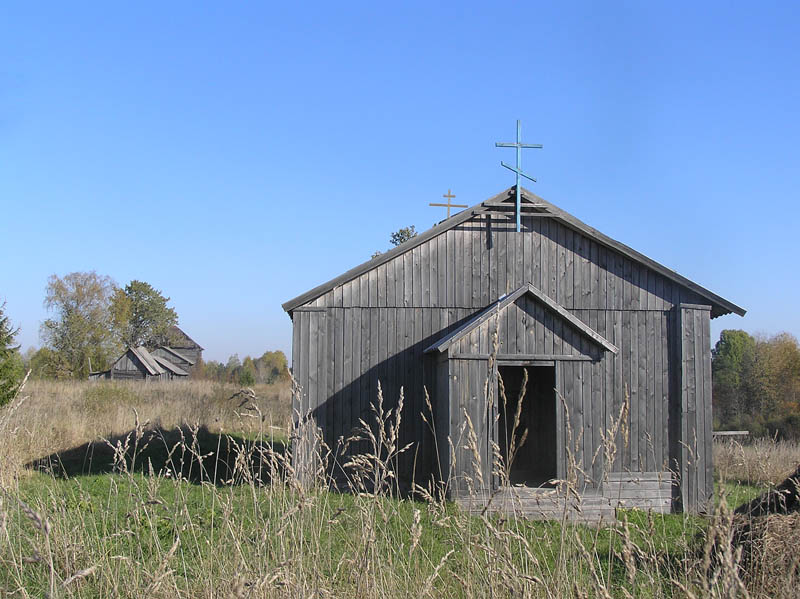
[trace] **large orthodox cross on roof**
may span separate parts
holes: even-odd
[[[511,147],[516,148],[516,167],[512,167],[501,160],[501,165],[510,170],[516,173],[516,231],[519,232],[521,228],[521,222],[520,215],[521,211],[520,202],[520,176],[524,177],[536,183],[536,179],[522,172],[521,167],[521,150],[525,148],[540,149],[544,146],[540,144],[523,144],[521,141],[521,124],[519,119],[517,121],[516,143],[495,142],[496,147]]]

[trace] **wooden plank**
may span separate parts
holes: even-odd
[[[556,292],[555,299],[562,305],[566,305],[566,285],[567,269],[566,264],[567,260],[566,255],[566,228],[557,223],[556,224]]]
[[[538,288],[542,290],[544,294],[547,294],[549,287],[549,277],[550,269],[549,264],[550,256],[548,239],[550,222],[546,221],[542,221],[539,225],[541,275],[540,276],[541,283]]]
[[[557,257],[558,253],[557,242],[557,231],[560,226],[556,221],[550,221],[550,229],[547,236],[548,246],[549,285],[546,291],[549,296],[555,299],[558,294],[558,275],[557,271],[558,265]]]
[[[446,234],[446,251],[447,269],[446,292],[446,301],[448,306],[457,306],[456,295],[456,280],[458,272],[456,258],[456,245],[455,240],[456,232],[453,230],[448,230]]]
[[[557,448],[560,456],[557,465],[559,479],[566,479],[567,473],[568,456],[574,455],[575,449],[575,442],[574,435],[577,404],[575,390],[577,385],[575,369],[575,364],[571,362],[559,362],[556,367],[557,384],[562,392],[563,402],[558,401],[557,412],[557,420],[559,419],[557,430]]]
[[[497,268],[498,290],[499,296],[507,294],[511,291],[508,270],[509,234],[510,223],[503,223],[498,226],[503,228],[498,233],[496,240],[497,254]]]
[[[705,475],[705,460],[704,431],[705,427],[704,388],[702,333],[702,327],[701,312],[697,310],[692,310],[693,322],[693,334],[695,379],[694,383],[696,387],[695,395],[696,399],[696,437],[692,441],[696,443],[694,465],[696,470],[697,486],[697,497],[698,509],[704,505]]]
[[[413,262],[411,253],[408,252],[402,255],[403,263],[403,307],[409,307],[413,305]]]
[[[679,446],[680,464],[680,474],[681,496],[683,509],[691,511],[693,507],[689,493],[688,458],[688,449],[686,441],[688,437],[688,408],[687,404],[688,394],[687,389],[688,379],[687,366],[685,357],[687,352],[685,333],[684,310],[678,306],[675,312],[680,316],[677,320],[678,345],[679,349],[677,358],[680,375],[678,379],[680,406],[679,416],[680,422],[680,433],[677,441]]]
[[[625,446],[622,465],[624,470],[639,470],[632,467],[632,424],[633,420],[632,415],[633,390],[631,370],[632,356],[632,312],[626,310],[621,312],[622,324],[622,345],[625,352],[621,354],[622,360],[622,377],[626,392],[627,397],[625,399],[628,403],[626,428],[628,432],[628,441]],[[633,339],[635,342],[635,335]]]
[[[319,351],[321,335],[319,329],[319,324],[321,313],[308,314],[309,325],[308,379],[308,409],[312,414],[315,423],[319,424],[318,396],[319,374]]]
[[[583,285],[583,270],[585,262],[584,258],[586,238],[576,232],[574,235],[574,252],[573,275],[573,308],[578,309],[583,308],[585,299]]]
[[[324,410],[324,417],[323,434],[329,448],[334,449],[335,435],[336,426],[335,421],[336,414],[334,408],[336,399],[335,394],[335,360],[336,340],[334,336],[335,317],[334,313],[339,311],[335,308],[330,308],[325,315],[323,324],[325,332],[322,350],[322,364],[325,371],[324,385],[321,389],[319,401]]]
[[[543,288],[542,281],[542,260],[541,247],[542,243],[541,230],[542,222],[534,219],[531,228],[531,283],[539,288]]]
[[[386,289],[387,285],[386,278],[386,264],[382,264],[372,271],[370,271],[376,273],[376,301],[371,305],[381,307],[386,307]]]
[[[648,414],[649,410],[648,399],[647,354],[647,332],[646,311],[642,311],[637,314],[638,334],[637,332],[638,345],[638,349],[639,417],[639,467],[644,470],[648,468],[647,463],[647,456],[649,452],[648,425]]]
[[[481,282],[479,286],[480,298],[479,305],[484,306],[489,304],[494,296],[491,293],[491,268],[490,266],[492,259],[491,255],[493,251],[490,247],[491,237],[491,232],[489,228],[489,217],[481,217],[479,221],[481,225],[481,230],[479,233],[479,239],[481,250]]]
[[[463,289],[462,306],[467,307],[472,307],[472,278],[473,272],[472,249],[472,235],[466,223],[460,233],[463,246],[463,270],[461,274],[461,285]]]
[[[486,284],[481,275],[481,267],[482,255],[480,221],[477,220],[472,223],[472,229],[469,234],[472,245],[472,266],[471,270],[472,286],[472,297],[469,303],[471,308],[476,309],[483,308],[486,304],[481,302],[482,287]]]
[[[603,380],[601,373],[601,362],[591,362],[590,365],[592,379],[591,390],[591,421],[592,443],[590,460],[595,454],[596,449],[602,445],[603,419],[603,410],[602,399],[604,392],[602,384]],[[602,477],[603,455],[601,450],[591,465],[591,470],[594,487],[598,486]],[[599,327],[599,316],[604,315],[604,311],[592,310],[589,315],[589,323],[596,331]]]
[[[437,248],[437,260],[438,264],[437,271],[437,286],[438,306],[448,306],[447,287],[448,269],[446,245],[446,235],[440,235],[436,238]]]
[[[654,352],[653,361],[653,378],[654,392],[653,407],[654,417],[653,440],[655,469],[660,470],[666,468],[664,456],[666,423],[664,418],[663,405],[664,392],[663,387],[663,339],[665,333],[663,327],[663,312],[654,312],[653,321]]]
[[[522,240],[523,266],[523,277],[522,284],[527,283],[534,283],[533,273],[535,257],[533,254],[533,239],[537,234],[534,232],[532,219],[525,219],[525,223],[524,234],[521,236]]]
[[[604,301],[601,305],[600,299],[601,299],[599,289],[599,249],[597,243],[591,242],[590,247],[590,301],[586,307],[593,309],[605,309]]]
[[[586,408],[589,400],[585,375],[584,364],[581,362],[574,362],[573,369],[575,380],[574,396],[575,400],[573,411],[575,415],[573,422],[573,430],[572,435],[574,440],[575,462],[579,467],[584,468],[584,460],[587,444],[585,426],[586,414],[591,412]],[[579,492],[582,491],[585,481],[583,474],[578,473],[577,479]]]
[[[423,402],[422,391],[423,382],[422,378],[423,370],[423,360],[422,345],[424,330],[424,315],[427,310],[420,308],[415,308],[413,326],[413,350],[411,354],[413,361],[412,384],[408,398],[409,412],[411,420],[409,430],[413,431],[414,441],[418,443],[423,437],[423,423],[420,417],[421,407]],[[415,452],[421,450],[417,444],[414,449]]]
[[[639,279],[638,283],[639,287],[639,300],[638,309],[644,310],[648,310],[648,291],[649,283],[648,281],[650,273],[649,269],[642,265],[638,265]]]
[[[655,470],[659,468],[656,458],[656,375],[655,367],[656,347],[656,319],[657,313],[649,310],[645,313],[646,349],[646,362],[645,366],[647,386],[646,410],[647,414],[647,439],[646,462],[648,470]]]
[[[570,329],[569,325],[564,326],[562,318],[553,318],[553,354],[556,355],[570,353],[569,348],[564,348],[563,343],[564,329]]]
[[[632,273],[633,265],[630,260],[624,260],[623,265],[623,299],[622,310],[632,310],[633,308],[632,296],[635,289],[632,282]]]
[[[371,425],[371,417],[370,406],[374,399],[373,386],[371,378],[371,364],[370,359],[373,351],[374,337],[372,333],[371,322],[374,315],[374,311],[368,308],[361,309],[361,345],[360,404],[358,412],[360,418]],[[368,443],[363,441],[358,444],[358,452],[363,453],[369,451]]]
[[[712,370],[710,346],[710,315],[704,312],[697,312],[701,315],[702,321],[703,378],[704,400],[703,406],[704,416],[703,443],[705,450],[705,470],[704,507],[707,508],[707,502],[713,495],[713,435],[712,430],[713,426],[712,401],[713,397],[712,378]]]
[[[561,227],[564,232],[565,260],[564,265],[564,289],[563,304],[566,309],[575,309],[574,296],[574,261],[575,257],[574,250],[574,242],[575,236],[573,231],[565,227]]]
[[[422,248],[419,246],[412,250],[412,274],[413,280],[412,284],[413,288],[412,294],[414,306],[423,306],[423,288],[421,262],[421,254]]]

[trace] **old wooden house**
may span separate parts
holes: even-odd
[[[197,343],[180,328],[176,324],[170,328],[168,335],[169,339],[169,343],[168,347],[180,354],[182,358],[187,359],[190,363],[189,370],[202,361],[202,353],[204,348]]]
[[[169,346],[160,346],[150,352],[154,358],[160,358],[169,362],[177,366],[188,374],[195,367],[195,361],[182,353],[180,351]]]
[[[104,379],[125,380],[142,380],[146,381],[157,380],[169,380],[186,378],[189,374],[178,366],[163,357],[151,354],[144,346],[135,347],[129,347],[113,364],[108,370],[90,373],[90,380]]]
[[[610,238],[526,190],[521,190],[521,231],[516,232],[514,187],[451,217],[401,245],[283,304],[293,322],[292,370],[299,387],[296,409],[295,465],[302,473],[320,458],[311,433],[317,431],[332,452],[327,465],[332,472],[344,462],[341,439],[349,437],[361,419],[369,421],[380,383],[386,408],[396,406],[402,386],[404,395],[400,445],[413,444],[396,462],[398,480],[423,484],[432,478],[451,498],[467,502],[512,488],[532,492],[572,476],[585,498],[601,497],[607,502],[666,510],[704,511],[712,494],[710,319],[729,313],[744,315],[743,309],[629,247]],[[516,444],[516,454],[505,478],[492,468],[498,458],[507,463]],[[350,444],[350,451],[365,450],[364,446]]]

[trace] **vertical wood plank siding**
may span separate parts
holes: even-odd
[[[567,411],[559,412],[556,436],[561,447],[575,452],[588,489],[601,485],[605,456],[598,447],[628,400],[624,429],[614,438],[617,450],[607,467],[616,472],[662,471],[676,464],[682,468],[681,489],[686,509],[702,509],[711,489],[709,311],[674,306],[703,303],[699,295],[553,219],[524,217],[520,234],[509,219],[478,215],[338,287],[293,312],[293,373],[301,394],[294,407],[299,415],[310,414],[339,464],[343,461],[341,441],[351,436],[361,419],[369,421],[380,381],[385,409],[395,408],[402,388],[404,395],[400,445],[414,444],[400,462],[398,475],[403,484],[453,473],[449,488],[455,493],[492,484],[490,441],[495,434],[486,392],[497,394],[486,357],[491,351],[492,331],[497,330],[498,353],[571,357],[557,362],[556,385]],[[533,298],[524,295],[451,348],[451,355],[426,356],[423,351],[504,295],[529,282],[620,349],[616,355],[605,350]],[[696,445],[696,461],[681,453],[679,438]],[[473,456],[465,414],[469,417],[479,450]],[[435,411],[431,415],[424,400],[426,388]],[[563,475],[566,456],[562,451],[557,467]],[[474,359],[455,358],[456,354],[472,354]],[[455,459],[452,463],[448,436],[453,444]],[[366,451],[364,443],[351,449]]]

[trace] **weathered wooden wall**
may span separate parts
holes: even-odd
[[[530,348],[542,346],[544,353],[588,353],[595,361],[558,361],[557,374],[559,389],[566,399],[571,427],[582,432],[575,450],[593,485],[600,479],[602,461],[591,462],[603,430],[609,428],[627,393],[631,404],[626,423],[630,436],[626,446],[618,433],[614,471],[663,471],[670,460],[669,407],[674,305],[703,301],[694,292],[551,218],[523,217],[523,232],[515,233],[512,221],[480,215],[333,289],[294,311],[293,370],[303,398],[295,406],[300,413],[311,413],[334,452],[340,439],[349,437],[359,418],[368,419],[380,379],[386,407],[393,407],[404,387],[403,442],[418,442],[400,463],[401,473],[410,473],[412,463],[418,464],[418,477],[433,471],[436,463],[450,460],[440,442],[437,452],[421,414],[427,412],[423,386],[439,397],[446,387],[452,397],[480,397],[488,366],[480,360],[450,360],[447,385],[435,360],[425,360],[422,351],[495,300],[529,282],[620,348],[616,356],[609,355],[554,320],[534,302],[507,312],[500,342],[506,353],[539,353]],[[437,425],[448,421],[451,434],[465,426],[458,407],[449,403],[433,418]],[[477,411],[471,417],[482,447],[483,465],[489,464],[486,413]],[[488,340],[475,339],[478,354],[489,353]],[[464,464],[468,457],[457,453],[456,461]]]
[[[676,445],[673,449],[676,460],[676,469],[681,481],[681,503],[686,510],[694,512],[706,509],[713,494],[711,360],[710,347],[710,317],[708,306],[683,304],[676,308],[675,338],[675,381],[674,421]]]

